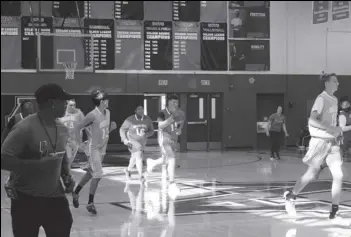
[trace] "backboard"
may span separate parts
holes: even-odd
[[[63,64],[66,62],[77,62],[77,66],[74,72],[94,72],[94,37],[89,34],[77,33],[77,29],[73,33],[68,31],[64,32],[55,31],[57,33],[39,33],[37,42],[38,58],[37,68],[38,72],[64,72],[65,68]]]

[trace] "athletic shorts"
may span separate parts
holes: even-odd
[[[325,165],[325,164],[329,166],[336,165],[342,165],[342,159],[341,155],[339,142],[335,140],[329,140],[313,137],[312,137],[309,143],[309,147],[308,151],[303,159],[303,162],[308,165],[312,167],[319,168],[323,165]]]
[[[161,143],[160,145],[162,156],[164,156],[166,158],[176,158],[175,156],[175,152],[177,144],[177,143],[171,140],[169,140],[169,141]]]
[[[79,149],[79,147],[78,143],[74,142],[68,142],[66,146],[66,150],[67,156],[71,164],[73,162]]]
[[[90,157],[91,153],[91,145],[89,141],[87,141],[80,144],[80,149],[83,150],[87,157]]]
[[[93,177],[94,178],[102,178],[103,176],[103,170],[102,165],[103,159],[105,155],[105,151],[103,151],[103,148],[97,148],[91,147],[90,149],[91,155],[90,153],[90,157],[88,157],[89,167],[88,169],[91,174]]]
[[[129,150],[132,154],[136,152],[143,152],[145,147],[146,146],[137,141],[133,141],[133,140],[131,141],[130,142],[132,146],[133,147],[129,148]]]

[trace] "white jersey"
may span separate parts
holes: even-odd
[[[63,123],[68,129],[69,133],[69,142],[71,141],[81,143],[81,136],[80,132],[77,132],[75,128],[79,123],[80,122],[84,119],[84,115],[81,110],[77,109],[74,113],[70,113],[66,112],[64,117],[60,118],[59,121]]]
[[[323,91],[316,99],[311,111],[311,112],[316,111],[320,116],[320,120],[321,122],[329,125],[330,126],[336,127],[337,125],[338,103],[338,99],[334,96],[327,94],[327,92]],[[315,137],[329,139],[333,139],[334,137],[333,135],[323,130],[309,125],[309,131],[312,137]]]
[[[90,139],[90,143],[92,147],[99,148],[106,146],[108,142],[109,137],[110,119],[110,113],[108,109],[106,109],[104,114],[100,112],[96,107],[94,110],[90,112],[87,116],[88,117],[88,121],[91,121],[90,128]]]

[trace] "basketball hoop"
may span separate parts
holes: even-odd
[[[74,73],[77,66],[77,62],[73,61],[74,62],[70,61],[66,61],[68,62],[63,62],[63,65],[66,72],[66,76],[65,79],[72,79],[73,81],[74,77]]]

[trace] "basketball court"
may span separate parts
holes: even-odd
[[[301,194],[297,204],[298,216],[295,220],[287,216],[285,211],[282,196],[285,190],[291,188],[306,168],[302,163],[298,155],[293,152],[285,152],[280,162],[271,162],[267,154],[254,152],[240,151],[230,151],[226,152],[197,152],[181,153],[178,162],[180,166],[176,171],[176,179],[182,191],[173,202],[162,191],[161,169],[157,170],[149,177],[149,184],[146,190],[141,190],[137,179],[136,170],[132,175],[132,180],[127,182],[123,170],[123,166],[104,167],[106,174],[100,184],[96,197],[97,216],[90,215],[85,208],[88,200],[88,188],[84,188],[80,195],[81,205],[77,210],[70,204],[74,220],[71,236],[81,237],[134,236],[165,236],[174,237],[178,236],[187,237],[199,236],[204,237],[222,236],[259,237],[304,237],[311,236],[328,237],[332,236],[345,237],[351,236],[351,230],[331,225],[327,218],[330,207],[330,197],[331,177],[328,170],[323,171],[319,179],[308,185]],[[344,163],[344,188],[340,208],[340,212],[343,217],[351,219],[351,182],[347,181],[351,178],[351,163]],[[11,237],[10,202],[1,188],[1,203],[2,237]],[[132,205],[137,199],[146,205],[141,211],[140,221],[135,221]],[[73,169],[76,182],[82,176],[84,171],[80,169]],[[128,159],[115,154],[109,154],[109,159]],[[139,198],[139,191],[144,191],[144,199]],[[1,180],[5,179],[6,172],[1,172]],[[40,236],[45,236],[43,229]]]
[[[73,208],[71,194],[67,195],[73,217],[72,237],[336,237],[351,237],[351,228],[334,226],[328,219],[331,203],[332,178],[328,169],[324,170],[318,179],[309,184],[298,196],[296,207],[299,215],[295,218],[289,217],[285,210],[283,192],[291,189],[307,168],[302,162],[302,152],[295,147],[284,151],[280,161],[270,161],[269,153],[254,150],[220,151],[225,148],[252,147],[267,151],[270,143],[264,132],[268,117],[280,104],[294,112],[292,134],[296,133],[310,111],[317,92],[314,80],[323,68],[336,70],[337,74],[349,76],[349,50],[339,46],[350,42],[350,28],[333,30],[327,28],[320,34],[308,30],[307,18],[302,17],[307,8],[294,2],[276,3],[271,15],[270,1],[164,1],[52,1],[22,2],[22,7],[15,1],[2,16],[2,91],[2,116],[5,125],[12,116],[20,112],[20,103],[24,100],[35,101],[33,94],[39,85],[56,82],[76,97],[77,106],[84,112],[90,111],[91,101],[90,94],[94,89],[105,90],[110,96],[111,120],[121,124],[125,118],[134,112],[135,104],[143,104],[147,115],[156,120],[160,110],[166,105],[166,94],[177,92],[180,98],[180,108],[185,110],[188,122],[180,140],[179,149],[188,152],[177,154],[176,182],[182,191],[173,199],[169,196],[163,168],[156,169],[148,178],[148,187],[140,186],[136,169],[128,181],[124,172],[130,157],[129,153],[124,155],[115,148],[123,147],[118,134],[111,134],[104,173],[95,197],[95,203],[98,213],[95,217],[86,210],[89,192],[88,185],[80,193],[80,208]],[[344,218],[351,221],[351,161],[343,164],[344,180],[339,213]],[[11,202],[1,185],[1,237],[12,237]],[[76,184],[83,177],[82,160],[72,171]],[[157,147],[147,147],[146,157],[158,158],[160,153]],[[2,186],[10,173],[1,170]],[[316,55],[319,61],[310,65],[311,58],[307,55]],[[241,31],[234,31],[235,22],[240,22]],[[313,80],[300,79],[296,76],[310,75]],[[46,236],[42,227],[39,237]],[[235,11],[240,13],[234,23]],[[348,1],[333,1],[343,5]],[[342,94],[348,86],[343,83]],[[324,1],[312,1],[320,5]]]

